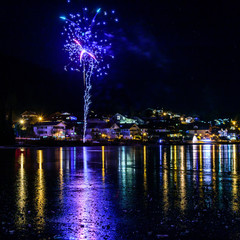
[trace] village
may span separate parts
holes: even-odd
[[[87,123],[86,136],[87,143],[112,142],[145,142],[161,144],[168,143],[201,143],[218,142],[223,143],[238,142],[240,138],[240,129],[237,121],[228,118],[222,119],[215,119],[211,121],[203,121],[197,116],[189,116],[175,113],[161,109],[153,109],[149,108],[135,116],[128,116],[118,113],[111,115],[99,115],[92,111],[89,116]],[[51,140],[82,141],[83,133],[83,121],[80,117],[68,112],[57,112],[49,115],[45,115],[30,111],[24,111],[13,124],[14,132],[17,140]]]

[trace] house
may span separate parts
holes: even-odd
[[[197,124],[191,124],[191,125],[188,129],[187,133],[190,135],[195,135],[205,138],[203,137],[208,137],[211,133],[210,129],[209,124],[199,123]]]
[[[219,132],[218,130],[219,136],[221,139],[236,140],[237,138],[237,132],[235,130],[221,129]]]
[[[222,129],[218,131],[219,137],[227,137],[228,135],[228,130],[226,129]]]
[[[130,129],[133,124],[120,124],[120,138],[127,139],[132,139],[132,138],[131,134]]]
[[[130,139],[139,140],[143,137],[141,137],[142,133],[141,135],[141,130],[137,124],[135,123],[133,124],[120,124],[120,137],[124,139]]]
[[[119,124],[132,124],[137,123],[137,120],[129,118],[128,118],[125,116],[121,114],[118,113],[114,115],[111,119],[112,122]]]
[[[90,140],[95,139],[115,139],[119,137],[119,126],[116,124],[115,123],[113,124],[109,122],[102,121],[98,120],[100,121],[91,122],[87,124],[86,137],[86,139]]]
[[[36,136],[41,137],[45,137],[43,138],[49,137],[53,137],[58,139],[62,139],[65,138],[66,134],[66,124],[62,122],[40,122],[42,123],[38,123],[33,126],[33,130]]]
[[[142,135],[141,130],[137,124],[133,124],[130,128],[130,134],[134,140],[139,140],[143,137],[140,136]]]

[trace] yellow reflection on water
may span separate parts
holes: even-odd
[[[204,199],[203,184],[203,161],[202,154],[203,156],[202,151],[202,145],[199,145],[199,192],[200,198],[203,202],[204,201],[203,197]]]
[[[38,150],[38,160],[37,158],[38,163],[38,167],[36,180],[35,189],[35,207],[37,215],[36,216],[36,221],[38,229],[43,229],[43,228],[45,224],[45,206],[46,202],[45,193],[45,186],[44,171],[42,167],[43,161],[43,152],[42,150]]]
[[[215,151],[215,145],[212,145],[212,164],[216,165],[215,164],[215,153],[216,149]]]
[[[173,170],[174,178],[174,182],[177,186],[177,170],[176,172],[177,168],[177,147],[175,144],[174,149],[174,159],[173,164],[174,172]]]
[[[178,181],[177,183],[178,178],[177,165],[177,147],[178,146],[174,145],[173,150],[173,170],[171,167],[170,174],[171,183],[173,179],[174,186],[177,188],[178,186]],[[174,197],[174,203],[177,207],[178,203],[178,197],[176,194]]]
[[[163,195],[164,211],[166,215],[169,207],[168,194],[168,192],[169,188],[168,190],[169,185],[168,180],[168,173],[167,160],[167,156],[166,152],[164,152],[163,159]]]
[[[238,199],[238,187],[237,182],[238,184],[237,169],[237,158],[236,145],[233,145],[232,166],[232,175],[233,173],[232,180],[232,210],[236,212],[239,210],[239,203],[237,199]]]
[[[23,152],[22,151],[20,157],[19,162],[20,166],[17,177],[17,197],[16,195],[17,203],[16,220],[16,224],[18,228],[19,228],[23,227],[26,223],[26,208],[27,190],[27,182],[26,175],[24,167],[25,157]]]
[[[102,181],[105,182],[105,146],[102,146]]]
[[[203,169],[203,164],[202,151],[202,145],[199,145],[199,169],[202,173]]]
[[[175,144],[174,149],[174,163],[173,164],[174,170],[177,170],[177,147]]]
[[[147,166],[146,165],[147,159],[146,146],[144,146],[143,153],[144,167],[144,188],[145,194],[147,191]]]
[[[237,154],[236,149],[236,145],[233,145],[233,156],[232,154],[233,158],[232,167],[233,165],[232,170],[233,174],[236,174],[237,172],[237,155],[236,157]]]
[[[180,187],[180,207],[183,212],[186,208],[187,203],[186,198],[186,170],[185,161],[184,146],[181,146],[180,150],[180,154],[181,158],[180,161]]]

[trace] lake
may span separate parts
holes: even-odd
[[[215,239],[240,239],[240,145],[214,145],[202,144],[204,145],[132,146],[64,147],[54,148],[0,148],[0,239],[6,239]]]

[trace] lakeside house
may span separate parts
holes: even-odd
[[[87,125],[86,134],[86,138],[87,140],[100,139],[100,138],[105,139],[115,139],[119,137],[119,127],[116,123],[112,123],[99,120],[94,122],[90,120],[90,121]]]
[[[195,135],[203,137],[208,137],[211,133],[211,132],[209,124],[195,124],[190,126],[193,126],[190,128],[189,126],[188,130],[188,134],[191,135]]]
[[[58,139],[62,139],[66,137],[66,127],[67,125],[63,122],[42,122],[34,125],[33,128],[34,134],[38,137],[46,138],[47,137],[52,137]]]

